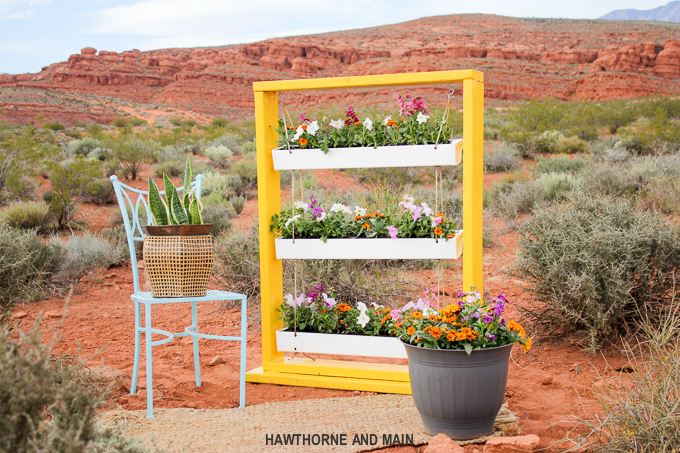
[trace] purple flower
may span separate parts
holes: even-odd
[[[315,291],[308,293],[308,295],[312,300],[316,299],[319,295],[319,293]]]
[[[388,226],[387,229],[389,233],[391,238],[394,239],[397,237],[398,232],[398,228],[394,226]]]
[[[325,293],[322,294],[326,306],[329,307],[333,307],[336,305],[336,301],[335,298],[331,298]],[[320,285],[316,287],[320,289]]]
[[[488,333],[484,336],[490,341],[495,341],[495,335],[491,333]]]
[[[317,207],[313,207],[312,212],[312,218],[313,220],[317,220],[319,218],[325,217],[324,215],[323,217],[324,209],[319,206],[315,206]]]
[[[322,292],[323,290],[323,286],[321,285],[316,285],[315,288],[317,291]]]
[[[490,324],[493,320],[493,316],[489,314],[488,314],[484,317],[483,321],[488,324],[489,322]]]
[[[359,119],[353,109],[353,106],[350,106],[347,111],[346,115],[347,119],[346,118],[345,123],[349,125],[353,125],[354,123],[359,122]]]
[[[306,116],[306,111],[303,111],[299,117],[300,120],[304,122],[310,122],[310,121]]]
[[[308,206],[310,208],[312,208],[318,204],[318,202],[316,199],[314,194],[311,194],[309,198],[310,198],[311,202]]]
[[[501,319],[500,324],[500,325],[505,326],[506,324],[506,323],[505,319]]]
[[[462,297],[466,296],[467,293],[463,291],[462,291],[458,293],[457,297]]]

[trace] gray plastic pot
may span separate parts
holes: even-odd
[[[467,440],[490,434],[493,430],[496,416],[501,407],[505,394],[508,371],[508,360],[513,344],[496,348],[475,350],[469,355],[463,350],[440,350],[417,347],[404,343],[408,357],[409,372],[413,398],[422,419],[426,432],[432,436],[443,433],[455,440]]]

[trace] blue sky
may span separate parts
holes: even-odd
[[[209,46],[252,42],[270,38],[369,27],[401,22],[427,16],[468,13],[485,13],[519,17],[596,18],[616,9],[651,9],[667,3],[647,0],[572,0],[566,3],[541,0],[477,0],[473,2],[458,0],[362,0],[358,1],[338,0],[122,0],[0,0],[0,73],[39,72],[42,66],[65,60],[72,54],[87,46],[118,52],[131,49],[150,50],[159,48]]]

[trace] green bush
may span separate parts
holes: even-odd
[[[112,121],[112,125],[118,128],[123,128],[129,126],[129,121],[125,118],[116,118]]]
[[[558,139],[555,145],[554,152],[560,154],[575,154],[584,153],[588,151],[588,143],[576,136],[570,136]]]
[[[205,149],[204,153],[211,161],[227,167],[229,166],[229,159],[233,156],[233,152],[227,147],[223,145],[218,145],[214,146],[211,146]]]
[[[512,274],[525,280],[539,304],[532,311],[537,327],[548,326],[552,329],[559,328],[564,334],[574,332],[583,335],[583,344],[592,350],[605,340],[615,338],[638,320],[643,312],[652,317],[670,300],[680,271],[680,231],[677,226],[661,219],[657,215],[636,209],[625,200],[576,194],[572,199],[556,207],[535,209],[533,216],[521,225],[517,256]]]
[[[210,147],[224,146],[228,148],[236,155],[242,155],[242,146],[243,140],[237,135],[230,133],[228,133],[217,138],[210,142]]]
[[[549,173],[564,173],[577,174],[585,165],[585,160],[581,159],[572,159],[568,156],[564,155],[554,155],[556,156],[547,158],[539,156],[536,163],[531,170],[534,175],[539,175]]]
[[[225,200],[220,196],[213,192],[212,194],[202,199],[204,202],[204,209],[202,215],[204,223],[213,225],[211,231],[212,235],[216,237],[232,230],[233,224],[229,221],[236,216],[234,209],[230,206],[225,205]]]
[[[551,153],[551,154],[556,152],[557,143],[564,138],[564,134],[562,132],[555,130],[551,130],[543,132],[534,139],[534,147],[537,152],[542,153]]]
[[[583,190],[591,194],[600,196],[627,197],[632,197],[640,190],[643,184],[638,175],[628,165],[613,165],[602,163],[585,169],[582,173],[582,186]]]
[[[514,171],[520,168],[522,162],[519,152],[514,147],[504,144],[503,144],[491,153],[485,153],[484,158],[484,171],[488,173],[503,172]]]
[[[85,366],[80,362],[74,363],[54,352],[55,342],[44,342],[37,324],[26,334],[22,333],[11,335],[5,328],[0,328],[0,359],[4,365],[0,369],[0,451],[7,452],[101,453],[113,451],[131,453],[142,453],[147,451],[138,440],[128,438],[117,432],[99,428],[96,423],[96,411],[103,400],[103,395],[97,395]]]
[[[639,206],[643,209],[658,211],[667,214],[680,214],[680,180],[676,177],[663,176],[650,180],[641,190],[639,194],[636,198]]]
[[[40,202],[28,201],[30,202],[20,202],[11,204],[5,207],[0,213],[0,223],[8,225],[15,228],[28,229],[40,229],[45,226],[49,209],[47,204]]]
[[[116,200],[115,192],[112,184],[110,180],[105,178],[99,178],[93,180],[84,187],[83,194],[83,200],[93,203],[104,204],[113,204]]]
[[[50,244],[45,245],[33,230],[20,230],[0,223],[0,324],[9,321],[9,311],[19,302],[28,302],[39,299],[42,295],[42,287],[58,270],[61,264],[62,252],[60,248]]]
[[[217,117],[212,119],[211,126],[223,128],[229,123],[227,119],[223,117]]]
[[[215,243],[215,257],[217,265],[213,274],[220,286],[226,290],[246,295],[251,301],[259,299],[260,292],[259,239],[255,229],[247,233],[235,228],[231,234],[219,236]]]
[[[56,122],[48,122],[44,123],[44,128],[54,131],[61,131],[65,129],[65,127],[63,124]]]
[[[514,219],[519,215],[531,213],[534,208],[546,202],[545,192],[543,187],[538,181],[527,181],[499,186],[491,199],[491,208],[502,217],[509,220]]]
[[[242,196],[235,195],[230,198],[230,202],[233,208],[237,215],[240,215],[244,208],[246,199]]]
[[[547,173],[540,176],[536,181],[543,189],[545,201],[551,201],[563,199],[571,192],[579,187],[580,181],[576,179],[570,174]]]
[[[113,147],[113,154],[118,159],[123,170],[123,175],[127,180],[132,180],[136,179],[140,171],[143,166],[152,162],[155,158],[156,151],[154,142],[144,140],[137,137],[132,137],[115,143]]]
[[[73,235],[67,239],[53,236],[50,241],[54,246],[62,248],[65,252],[62,264],[56,278],[65,282],[77,281],[88,273],[103,268],[122,262],[128,255],[127,245],[122,243],[115,244],[94,233],[85,232],[81,235]]]
[[[86,137],[79,140],[75,140],[69,143],[69,150],[71,154],[79,155],[84,156],[88,156],[91,152],[97,148],[102,148],[102,143],[98,140],[90,137]]]
[[[45,193],[43,197],[50,207],[50,213],[60,229],[71,222],[76,211],[79,203],[87,199],[91,185],[100,179],[101,170],[99,162],[93,162],[80,157],[74,160],[51,165],[50,179],[53,189]]]
[[[257,188],[257,163],[255,159],[244,158],[237,161],[232,165],[232,170],[236,175],[240,177],[241,184],[240,191],[236,193],[241,196],[245,191]]]
[[[165,163],[156,164],[154,167],[154,175],[158,178],[162,178],[164,173],[171,177],[177,177],[184,174],[185,166],[186,165],[184,162],[176,161],[163,162]]]

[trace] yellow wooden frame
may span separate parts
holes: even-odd
[[[411,393],[407,366],[357,362],[284,358],[284,353],[277,350],[275,331],[284,327],[276,309],[281,303],[283,294],[282,273],[282,261],[276,259],[274,238],[269,231],[270,218],[281,211],[280,174],[274,169],[271,151],[276,148],[278,120],[278,91],[290,91],[448,84],[463,83],[463,211],[463,290],[470,290],[473,286],[483,292],[482,245],[483,177],[483,124],[484,94],[483,73],[475,70],[450,71],[349,77],[254,82],[257,155],[262,326],[262,366],[247,373],[246,380],[250,382],[404,394]]]

